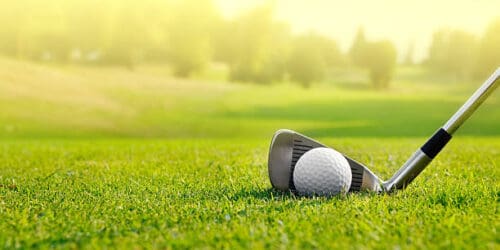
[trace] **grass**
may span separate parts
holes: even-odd
[[[313,136],[367,165],[383,178],[388,178],[415,149],[463,102],[479,83],[440,84],[421,78],[414,82],[413,69],[401,69],[391,91],[379,92],[325,83],[306,90],[287,84],[260,86],[172,79],[157,69],[146,68],[131,72],[120,69],[98,69],[71,67],[59,68],[2,60],[0,70],[0,163],[0,247],[8,248],[272,248],[406,249],[445,248],[498,249],[500,220],[498,209],[500,192],[498,163],[500,159],[500,124],[499,95],[495,93],[463,128],[438,157],[406,191],[388,195],[362,193],[330,198],[303,198],[272,190],[267,176],[267,152],[270,136],[276,128],[289,127]]]
[[[205,82],[198,80],[179,80],[160,74],[160,69],[152,70],[148,68],[129,71],[120,68],[112,69],[68,67],[60,68],[0,60],[0,133],[0,138],[78,137],[91,138],[98,137],[203,138],[257,138],[266,139],[277,129],[284,127],[294,128],[315,137],[375,137],[428,136],[439,126],[464,102],[480,83],[472,82],[461,83],[435,82],[413,76],[414,70],[403,69],[390,90],[385,92],[379,92],[369,89],[353,89],[338,87],[335,82],[345,82],[344,85],[355,84],[348,79],[334,79],[332,84],[320,84],[308,90],[291,84],[277,84],[270,86],[243,84],[229,84],[222,82]],[[500,93],[496,92],[490,97],[486,103],[460,131],[461,135],[497,135],[500,122]]]
[[[14,141],[3,143],[0,158],[2,168],[0,216],[0,241],[5,248],[91,248],[108,246],[119,248],[205,248],[307,248],[311,247],[338,248],[467,248],[471,246],[494,249],[498,247],[498,168],[500,139],[459,138],[405,191],[390,195],[355,194],[331,199],[320,198],[308,199],[272,191],[267,177],[265,156],[268,145],[263,141],[247,141],[238,144],[231,140],[58,140]],[[336,147],[374,167],[377,172],[388,178],[407,155],[407,151],[417,146],[417,139],[384,139],[382,148],[379,141],[355,138],[335,140]]]

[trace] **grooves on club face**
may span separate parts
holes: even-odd
[[[295,187],[293,181],[293,172],[296,164],[299,158],[308,151],[314,148],[327,146],[291,130],[281,129],[276,132],[272,140],[270,149],[268,170],[272,185],[279,190],[286,191],[288,190],[295,191]],[[381,183],[380,179],[364,166],[361,164],[344,155],[350,165],[352,176],[351,186],[348,192],[354,192],[367,190],[370,191],[381,191]]]

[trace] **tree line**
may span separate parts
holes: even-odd
[[[497,68],[500,67],[500,18],[490,23],[483,34],[479,37],[465,31],[454,29],[443,29],[436,31],[433,35],[428,57],[423,64],[435,72],[441,74],[449,74],[459,79],[480,77],[484,77],[488,75]]]
[[[164,62],[170,64],[176,77],[187,77],[203,68],[212,61],[222,62],[228,65],[230,80],[259,83],[270,83],[287,79],[308,86],[314,82],[323,80],[331,68],[340,66],[353,65],[367,69],[374,87],[384,88],[388,86],[397,61],[397,53],[392,41],[370,41],[366,39],[363,30],[359,30],[348,53],[343,55],[335,41],[328,37],[314,32],[297,35],[292,34],[289,25],[275,20],[271,6],[257,7],[230,19],[223,18],[211,0],[150,0],[134,1],[112,0],[19,0],[6,3],[0,10],[0,54],[20,59],[65,63],[121,65],[133,69],[135,65],[147,62]],[[495,21],[480,39],[463,31],[443,30],[435,34],[425,65],[434,70],[463,77],[476,74],[498,66],[500,60],[499,51],[500,21]]]

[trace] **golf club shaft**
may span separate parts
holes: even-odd
[[[456,131],[475,111],[498,86],[500,82],[498,79],[500,76],[500,68],[498,68],[483,84],[441,128],[419,149],[415,152],[401,168],[387,182],[383,183],[384,190],[387,192],[397,189],[404,189],[414,178],[420,174],[425,168],[436,156],[444,147]]]
[[[446,123],[442,128],[447,131],[450,135],[454,134],[457,129],[463,124],[499,85],[500,81],[497,81],[500,76],[500,68],[498,68],[485,82],[463,105]]]

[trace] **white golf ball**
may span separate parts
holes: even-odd
[[[352,175],[350,167],[348,162],[344,156],[335,150],[328,148],[316,148],[307,152],[297,160],[293,174],[293,179],[295,187],[299,194],[308,196],[315,195],[333,196],[342,193],[347,193],[351,185]]]

